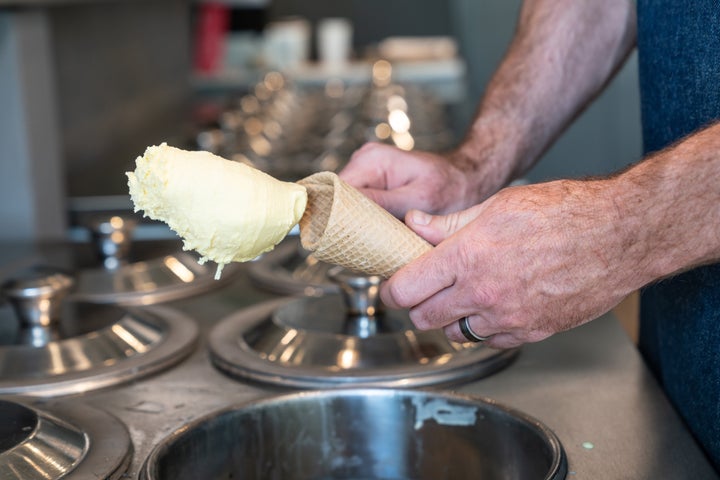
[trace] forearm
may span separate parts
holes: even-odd
[[[600,91],[621,65],[633,47],[635,40],[635,15],[633,2],[626,0],[593,1],[559,0],[528,0],[522,7],[516,34],[502,63],[489,84],[474,121],[465,139],[455,155],[455,161],[474,163],[473,168],[484,185],[499,188],[514,178],[523,174],[543,153],[563,130]]]
[[[619,233],[625,244],[617,246],[623,250],[628,262],[632,262],[639,276],[636,280],[639,286],[693,267],[720,260],[720,149],[720,122],[686,138],[679,143],[656,154],[624,172],[608,180],[608,198],[612,198],[616,208]]]

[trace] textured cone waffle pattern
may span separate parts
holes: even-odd
[[[361,273],[389,277],[402,267],[432,248],[430,244],[416,234],[404,224],[361,193],[341,180],[333,172],[319,172],[299,181],[308,191],[308,200],[306,210],[300,221],[300,237],[303,247],[308,250],[319,260],[344,267]]]

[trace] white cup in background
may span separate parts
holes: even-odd
[[[318,56],[321,63],[329,67],[341,67],[349,62],[352,52],[352,44],[353,28],[352,24],[348,19],[342,18],[326,18],[319,21],[317,27],[317,40]]]
[[[268,24],[264,31],[264,49],[265,59],[268,67],[283,70],[289,70],[300,66],[308,60],[310,48],[311,28],[309,22],[302,18],[289,18]]]

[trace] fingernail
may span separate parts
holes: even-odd
[[[413,224],[420,225],[428,225],[431,220],[431,215],[421,211],[413,211],[411,216]]]

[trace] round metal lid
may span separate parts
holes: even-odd
[[[29,405],[0,399],[0,416],[3,420],[0,426],[0,478],[11,480],[39,480],[96,478],[101,479],[117,479],[124,475],[131,461],[132,447],[128,431],[116,418],[105,412],[90,406],[77,403],[53,406],[47,405],[39,409]]]
[[[138,256],[133,239],[133,232],[138,222],[138,215],[94,215],[83,222],[91,234],[96,259],[92,266],[78,269],[76,277],[76,287],[70,296],[73,300],[94,303],[132,305],[147,305],[166,302],[201,294],[223,286],[239,271],[239,265],[232,264],[225,267],[220,280],[215,280],[216,264],[199,265],[197,254],[181,251],[178,247],[168,252],[148,252]]]
[[[26,320],[37,318],[27,312],[43,311],[39,308],[30,308],[24,303],[18,309],[25,312],[18,319],[9,305],[0,306],[0,394],[47,396],[73,394],[106,387],[143,376],[166,368],[182,359],[193,350],[198,336],[198,328],[194,321],[173,309],[159,306],[127,309],[111,306],[63,302],[58,309],[58,316],[48,315],[49,321],[42,324]],[[39,302],[40,307],[53,302],[46,299]]]
[[[210,333],[209,344],[212,361],[217,368],[231,376],[285,387],[316,388],[350,385],[357,386],[414,387],[460,383],[487,376],[505,367],[516,357],[518,350],[494,350],[479,344],[462,344],[449,341],[442,331],[420,331],[415,329],[405,311],[388,311],[371,321],[365,316],[348,315],[347,308],[338,294],[318,298],[305,298],[267,302],[236,313],[222,320]]]
[[[99,268],[81,269],[77,275],[77,287],[69,296],[72,300],[93,303],[127,305],[151,305],[186,298],[208,292],[226,285],[240,270],[240,266],[235,264],[226,265],[219,280],[214,279],[216,268],[215,264],[199,264],[196,255],[181,251],[160,257],[121,265],[114,269]]]
[[[302,247],[298,238],[288,238],[271,251],[262,255],[259,259],[249,264],[248,274],[252,282],[257,286],[271,292],[286,295],[321,296],[328,293],[339,293],[339,287],[328,278],[328,271],[332,266],[318,260]]]

